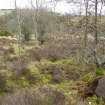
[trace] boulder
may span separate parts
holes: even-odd
[[[96,88],[95,93],[96,95],[103,98],[104,100],[105,98],[105,77],[102,78],[98,80],[98,84]]]

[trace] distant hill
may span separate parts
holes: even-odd
[[[9,13],[10,13],[16,9],[0,9],[0,15],[5,15]]]

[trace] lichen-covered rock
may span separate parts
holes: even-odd
[[[99,78],[97,87],[96,89],[95,92],[96,95],[105,99],[105,77],[104,77],[100,79]]]

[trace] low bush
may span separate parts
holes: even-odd
[[[4,92],[7,91],[6,86],[6,77],[1,74],[0,75],[0,92]]]
[[[64,94],[60,91],[56,89],[45,86],[41,86],[43,87],[40,87],[36,89],[32,90],[34,89],[28,89],[20,91],[12,95],[5,96],[2,101],[1,104],[2,105],[65,105],[65,98]]]
[[[76,54],[78,47],[76,49],[74,44],[73,48],[72,45],[70,48],[69,46],[65,44],[66,45],[62,45],[59,43],[54,44],[50,43],[52,44],[48,43],[50,44],[41,46],[41,49],[40,47],[38,48],[34,48],[30,50],[27,51],[28,55],[29,56],[30,56],[32,60],[35,60],[40,61],[42,59],[47,59],[53,61],[61,60],[62,59],[66,59],[70,58]],[[72,53],[72,49],[74,49],[73,51]]]
[[[59,83],[64,81],[65,80],[76,80],[80,77],[80,73],[78,72],[81,72],[81,68],[77,67],[74,63],[73,65],[73,62],[70,61],[70,62],[68,62],[69,60],[68,59],[66,63],[66,60],[62,60],[60,61],[53,62],[49,61],[43,61],[39,63],[40,64],[36,66],[40,69],[38,70],[41,70],[41,73],[46,74],[50,74],[52,77],[52,82]]]

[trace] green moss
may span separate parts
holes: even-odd
[[[17,84],[21,87],[23,88],[28,87],[29,87],[29,82],[25,77],[21,77],[20,80],[17,80]]]
[[[53,63],[58,64],[62,64],[60,65],[65,64],[70,65],[74,64],[74,60],[72,59],[62,59],[64,60],[59,60]]]
[[[51,75],[47,74],[42,74],[41,77],[41,82],[44,84],[46,84],[50,83],[52,78]]]
[[[0,36],[12,36],[12,34],[10,32],[6,31],[0,31]]]
[[[96,71],[96,75],[99,76],[105,75],[105,70],[102,68],[97,68]]]
[[[42,59],[40,62],[41,65],[51,65],[52,64],[65,65],[65,64],[70,65],[75,64],[74,60],[72,59],[66,59],[58,60],[54,62],[50,61],[51,60]]]

